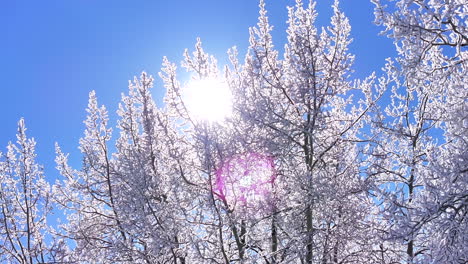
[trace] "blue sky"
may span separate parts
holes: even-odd
[[[54,161],[54,143],[59,142],[65,152],[70,152],[73,165],[79,166],[81,157],[78,150],[78,140],[83,134],[88,94],[91,90],[95,90],[100,104],[105,104],[111,116],[112,124],[116,123],[116,111],[121,93],[127,90],[128,80],[144,71],[156,76],[160,69],[163,55],[178,64],[185,48],[193,49],[197,36],[201,38],[206,51],[217,57],[221,68],[226,60],[226,50],[234,45],[238,47],[241,60],[248,45],[248,28],[256,24],[258,15],[258,1],[254,0],[171,0],[133,1],[123,0],[50,0],[38,1],[15,0],[0,2],[0,78],[2,82],[0,88],[0,151],[4,152],[7,142],[15,140],[17,122],[21,117],[25,118],[28,136],[36,138],[38,159],[45,167],[49,180],[58,177]],[[383,66],[385,58],[395,56],[394,47],[391,40],[377,34],[381,30],[373,24],[373,5],[367,0],[342,0],[341,7],[351,21],[353,42],[350,50],[356,55],[355,76],[362,78]],[[294,5],[294,0],[266,0],[270,21],[274,28],[273,34],[275,45],[280,49],[284,45],[287,13],[286,5]],[[317,7],[319,13],[318,26],[328,24],[330,17],[332,0],[320,0]],[[160,104],[165,91],[158,77],[153,92],[153,97]]]

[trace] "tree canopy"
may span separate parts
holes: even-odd
[[[27,137],[24,119],[18,122],[17,142],[8,144],[6,153],[0,153],[0,261],[10,263],[320,263],[468,263],[468,31],[466,21],[468,6],[463,0],[372,1],[375,5],[375,22],[395,44],[399,56],[387,60],[385,66],[362,80],[353,75],[354,54],[350,54],[351,26],[336,0],[332,5],[333,14],[327,27],[317,28],[315,3],[297,0],[295,6],[288,7],[287,38],[282,54],[274,47],[265,2],[260,0],[258,24],[250,29],[249,50],[241,59],[235,47],[228,51],[230,64],[221,69],[215,57],[205,52],[199,38],[193,51],[186,50],[181,67],[190,73],[190,82],[182,83],[178,78],[177,65],[165,58],[159,75],[166,90],[163,105],[157,106],[151,94],[154,78],[145,72],[128,83],[128,92],[123,94],[117,111],[118,121],[115,128],[110,127],[107,109],[99,105],[95,91],[90,91],[84,134],[79,143],[83,165],[75,169],[68,164],[68,156],[56,144],[56,166],[62,177],[54,183],[48,182],[34,152],[35,140]],[[60,218],[60,224],[51,224],[50,218]]]

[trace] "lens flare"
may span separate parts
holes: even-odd
[[[270,156],[258,153],[247,153],[234,156],[223,162],[216,172],[216,180],[214,189],[214,193],[229,206],[229,209],[244,213],[251,215],[270,211],[273,204],[273,187],[276,176],[274,164],[274,159]]]

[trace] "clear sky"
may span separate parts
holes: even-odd
[[[17,122],[21,117],[25,118],[28,136],[36,138],[38,159],[45,167],[49,180],[59,176],[55,168],[54,142],[59,142],[64,152],[71,152],[72,165],[79,166],[81,157],[78,150],[78,140],[83,135],[88,93],[95,89],[100,104],[105,104],[111,116],[111,125],[116,123],[116,112],[121,93],[127,91],[128,80],[144,71],[156,77],[156,84],[153,90],[153,97],[161,105],[164,89],[158,77],[163,55],[179,65],[185,48],[193,49],[197,37],[201,38],[206,51],[216,56],[221,68],[226,61],[226,50],[234,45],[238,47],[241,61],[248,45],[248,28],[256,24],[258,15],[258,1],[254,0],[101,0],[7,0],[0,3],[0,151],[4,152],[8,141],[15,141]],[[350,20],[353,40],[351,50],[356,56],[355,68],[356,77],[363,78],[384,65],[384,59],[395,55],[394,47],[391,40],[377,34],[381,30],[373,24],[373,6],[369,0],[342,0],[341,7]],[[266,0],[270,22],[274,27],[273,35],[275,44],[281,51],[284,44],[287,14],[286,5],[294,5],[294,0]],[[330,20],[332,0],[319,0],[318,7],[319,17],[317,26],[325,25]]]

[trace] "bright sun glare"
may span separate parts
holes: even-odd
[[[186,86],[184,92],[184,100],[191,116],[198,120],[205,120],[211,122],[218,122],[229,116],[232,111],[232,94],[226,82],[218,79],[203,79],[201,80],[191,80]]]

